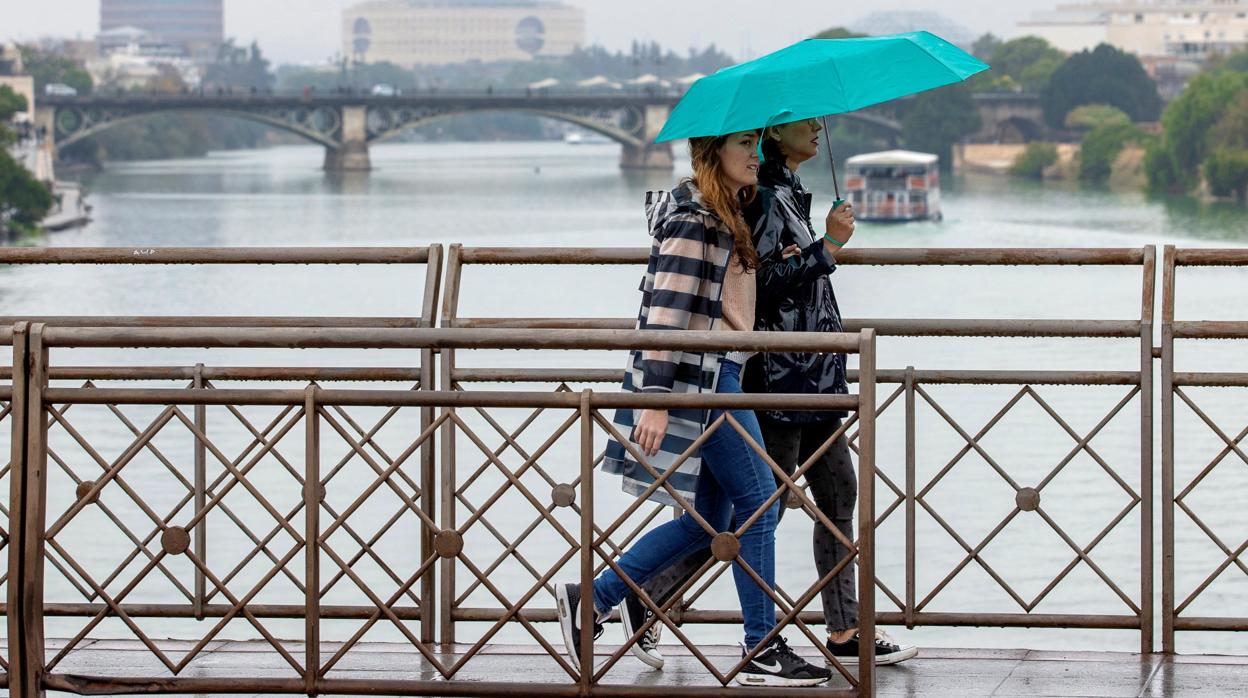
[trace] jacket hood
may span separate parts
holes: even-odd
[[[647,220],[649,234],[653,237],[664,220],[679,210],[684,210],[698,214],[714,216],[714,213],[705,207],[702,202],[700,193],[692,181],[686,180],[670,191],[663,190],[647,192],[645,198],[645,213]]]

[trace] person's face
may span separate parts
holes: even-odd
[[[812,158],[817,154],[819,145],[819,133],[823,129],[817,119],[811,118],[779,125],[770,129],[769,137],[779,141],[781,151],[790,161],[800,163]]]
[[[730,135],[721,146],[719,150],[720,167],[726,181],[737,190],[758,184],[759,159],[757,151],[758,135],[757,131],[746,131]]]

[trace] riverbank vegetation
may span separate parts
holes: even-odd
[[[27,106],[26,99],[7,86],[0,86],[0,232],[7,236],[31,234],[36,231],[39,223],[47,214],[53,203],[51,194],[43,183],[37,181],[31,173],[11,155],[8,148],[16,141],[16,136],[8,126],[14,115],[25,110]]]

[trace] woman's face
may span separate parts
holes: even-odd
[[[817,119],[811,118],[779,125],[770,129],[769,137],[779,141],[781,151],[791,162],[798,163],[803,162],[817,155],[819,144],[819,134],[822,128]]]
[[[746,131],[730,135],[719,149],[720,166],[726,182],[737,190],[758,184],[759,159],[757,151],[758,131]]]

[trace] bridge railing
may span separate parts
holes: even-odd
[[[533,624],[547,615],[549,581],[570,566],[587,586],[595,570],[614,563],[641,500],[618,516],[597,511],[593,472],[600,439],[616,437],[609,410],[634,407],[855,409],[872,403],[874,336],[753,333],[345,328],[62,328],[20,323],[12,330],[16,371],[8,395],[13,420],[8,678],[11,693],[30,696],[44,689],[97,692],[445,693],[454,678],[474,681],[455,690],[480,695],[644,695],[650,688],[615,684],[611,671],[627,648],[596,667],[589,651],[576,667]],[[326,389],[312,381],[303,389],[109,387],[104,380],[187,378],[185,371],[146,367],[58,367],[54,352],[77,348],[193,348],[433,350],[613,350],[635,347],[720,351],[726,348],[859,353],[864,374],[857,396],[720,395],[635,395],[616,392],[444,391],[421,389]],[[493,413],[540,408],[558,414],[559,425],[518,468],[493,455],[485,479],[492,493],[473,517],[450,526],[436,521],[433,500],[448,489],[423,460],[416,475],[411,463],[449,423],[461,438],[482,440],[458,411]],[[449,647],[422,636],[430,607],[412,590],[432,584],[440,565],[463,564],[507,609],[471,646]],[[542,578],[524,587],[483,570],[485,551],[467,543],[486,523],[488,508],[526,502],[554,532]],[[436,672],[438,677],[399,682],[356,678],[350,667],[362,640],[380,629],[387,629]],[[498,677],[484,648],[499,631],[519,625],[545,650],[542,660],[568,680],[534,683]],[[201,667],[182,675],[222,634],[242,629],[264,640],[267,651],[256,676],[212,676]],[[198,375],[230,380],[410,380],[414,375],[395,369],[200,369]],[[146,647],[150,661],[101,673],[75,665],[75,653],[89,638],[109,630],[133,637]],[[859,535],[838,567],[857,563],[864,590],[872,581],[872,479],[864,474]],[[755,571],[750,574],[775,600],[783,616],[772,636],[791,626],[822,646],[797,613],[831,578],[819,579],[794,600],[770,591]],[[731,683],[749,657],[718,668],[644,592],[641,597],[719,683]],[[544,452],[567,435],[577,436],[579,457],[549,469],[554,485],[532,477]],[[872,695],[873,647],[864,642],[858,675],[838,667],[850,687],[828,695]],[[744,564],[734,542],[763,514],[761,509],[737,531],[715,535],[714,565]],[[860,419],[859,448],[865,474],[871,473],[874,419],[868,410]],[[235,419],[207,433],[185,407],[223,410]],[[91,432],[85,410],[108,410],[124,427],[122,439],[111,430]],[[770,463],[810,517],[821,516],[794,481]],[[410,419],[389,432],[402,410],[439,410],[432,423]],[[208,452],[211,469],[190,464],[187,436]],[[197,572],[209,582],[202,600],[189,587]],[[48,646],[48,626],[64,629],[65,643]],[[865,595],[863,633],[872,634],[870,593]],[[54,379],[78,381],[88,376],[101,383],[59,388]],[[745,432],[730,416],[709,427]],[[219,544],[209,551],[199,544],[206,526]],[[661,477],[655,484],[689,507]],[[250,412],[268,409],[262,421]]]
[[[870,288],[859,267],[957,267],[1086,268],[1090,276],[1114,268],[1134,269],[1138,316],[1127,319],[913,318],[847,318],[846,330],[875,329],[886,355],[894,354],[904,338],[947,339],[985,353],[1002,337],[1069,342],[1099,339],[1113,346],[1114,363],[1135,364],[1134,370],[952,370],[939,366],[881,366],[875,380],[891,388],[881,393],[876,414],[892,438],[876,462],[877,528],[883,531],[876,549],[884,571],[876,584],[884,602],[876,622],[903,625],[1133,629],[1139,633],[1141,652],[1152,652],[1154,615],[1153,466],[1153,318],[1156,270],[1154,247],[1123,249],[848,249],[837,254],[837,283]],[[440,326],[458,328],[624,329],[635,326],[632,317],[469,317],[460,305],[460,293],[470,289],[469,267],[505,267],[517,276],[509,281],[524,286],[518,270],[531,267],[558,288],[577,289],[585,267],[632,267],[642,274],[649,250],[637,248],[475,248],[450,245]],[[446,351],[439,366],[442,388],[455,390],[474,383],[552,383],[556,390],[574,390],[579,384],[617,383],[623,367],[535,368],[520,360],[460,367],[454,351]],[[992,558],[992,551],[1018,545],[1020,530],[1052,537],[1069,558],[1054,562],[1053,575],[1022,590],[1010,577],[1032,576]],[[988,444],[990,434],[1012,415],[1028,412],[1052,426],[1069,447],[1055,462],[1040,467],[1027,440]],[[948,502],[947,489],[966,485],[964,461],[982,462],[1002,501],[981,499],[976,510],[993,510],[992,519],[968,518],[960,500]],[[453,573],[442,582],[440,636],[455,639],[457,621],[485,621],[501,611],[464,606],[467,595],[447,596],[457,583]],[[1093,440],[1138,409],[1134,441],[1113,457],[1102,453]],[[983,611],[983,593],[955,595],[949,591],[977,574],[1006,597],[1004,610]],[[700,622],[740,623],[740,612],[694,609],[695,593],[678,608],[682,618]],[[1105,592],[1098,611],[1088,607],[1089,592],[1053,594],[1080,567],[1083,581]],[[1081,403],[1100,404],[1091,427],[1076,427],[1086,409],[1069,414],[1071,390]],[[1104,563],[1121,559],[1123,534],[1136,540],[1129,575]],[[999,407],[974,427],[958,412],[990,400]],[[1071,498],[1060,479],[1086,478],[1091,496]],[[458,466],[454,443],[444,436],[441,451],[444,471]],[[472,504],[460,498],[443,509],[444,521],[454,520],[456,504]],[[807,622],[820,623],[823,614],[808,610],[800,616]],[[1119,548],[1106,552],[1102,542],[1117,533]],[[504,550],[516,557],[519,543],[509,541]],[[937,450],[949,448],[948,459],[933,459]],[[852,445],[854,419],[846,423]],[[1086,531],[1078,521],[1098,523]],[[576,276],[561,270],[580,266]]]
[[[1221,275],[1215,284],[1206,278],[1205,289],[1216,289],[1215,294],[1190,292],[1187,307],[1198,306],[1204,315],[1240,315],[1245,290],[1241,274],[1248,265],[1248,251],[1241,249],[1179,249],[1166,245],[1163,263],[1163,303],[1160,352],[1162,389],[1162,641],[1165,652],[1175,652],[1178,631],[1248,631],[1248,608],[1236,599],[1234,580],[1248,575],[1248,517],[1238,501],[1248,485],[1248,455],[1243,447],[1248,428],[1240,428],[1245,420],[1244,389],[1248,387],[1248,369],[1242,367],[1242,342],[1248,339],[1248,322],[1238,319],[1185,320],[1180,318],[1179,270],[1190,280],[1201,273]],[[1202,371],[1176,371],[1177,360],[1201,365]]]

